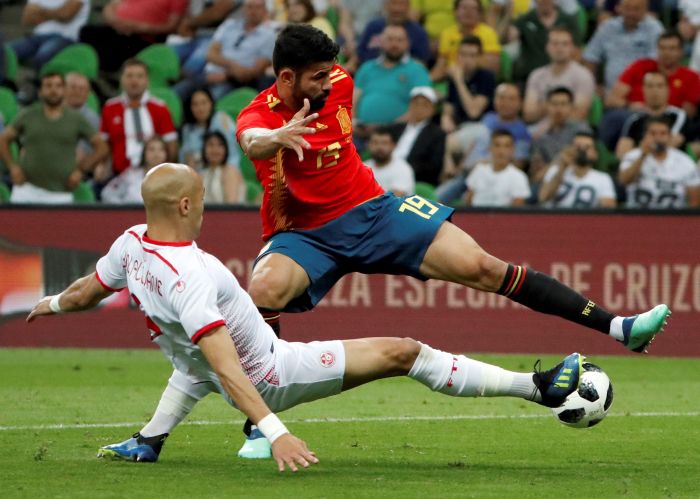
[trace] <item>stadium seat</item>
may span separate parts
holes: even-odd
[[[5,124],[9,124],[16,115],[18,111],[18,106],[15,94],[12,90],[4,87],[0,87],[0,115],[1,113]]]
[[[94,192],[91,186],[86,182],[82,182],[73,192],[73,197],[74,203],[82,204],[89,203],[96,203],[96,197]]]
[[[48,72],[56,72],[64,75],[70,72],[77,72],[92,80],[96,80],[99,69],[99,61],[97,53],[91,45],[80,43],[69,46],[63,49],[44,65],[41,70],[42,75]]]
[[[88,94],[87,104],[88,108],[92,110],[99,115],[100,115],[101,111],[101,107],[98,99],[94,91],[91,90],[89,96]]]
[[[580,5],[575,15],[576,19],[577,26],[580,36],[582,40],[586,40],[588,32],[588,12]]]
[[[416,182],[415,189],[415,194],[416,194],[428,200],[436,200],[435,192],[436,188],[431,184],[424,182]]]
[[[170,111],[174,125],[178,128],[180,127],[182,119],[182,104],[177,94],[168,87],[151,87],[150,91],[152,95],[164,101]]]
[[[10,199],[11,193],[10,189],[8,187],[4,182],[0,182],[0,204],[3,203],[8,203]]]
[[[589,124],[593,127],[597,128],[602,120],[604,107],[601,99],[598,95],[594,95],[589,112],[588,117]]]
[[[138,53],[135,57],[147,65],[149,73],[149,83],[152,88],[163,87],[168,87],[170,83],[176,81],[180,76],[180,62],[177,54],[172,47],[164,44],[154,44],[147,47]]]
[[[4,47],[5,55],[5,79],[8,81],[15,81],[17,76],[18,68],[18,60],[16,55],[14,51],[10,45],[6,44]]]
[[[256,203],[260,194],[263,192],[263,188],[257,180],[253,181],[247,180],[246,183],[247,188],[246,191],[246,199],[247,203],[251,204]]]
[[[247,182],[253,181],[254,182],[258,182],[254,166],[251,160],[240,150],[240,155],[241,159],[240,164],[240,169],[244,179]]]
[[[219,99],[216,103],[216,111],[224,111],[229,114],[234,121],[237,120],[238,115],[242,109],[246,107],[256,96],[258,92],[254,89],[249,87],[241,87],[230,92]]]
[[[501,50],[499,72],[499,81],[504,82],[511,82],[513,77],[513,61],[511,55],[505,50]]]

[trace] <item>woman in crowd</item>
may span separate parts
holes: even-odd
[[[185,120],[181,130],[181,138],[180,161],[194,168],[202,168],[202,155],[203,137],[208,131],[219,131],[227,143],[228,154],[225,162],[238,170],[240,162],[239,149],[236,140],[236,125],[229,115],[222,111],[215,111],[213,98],[207,89],[196,89],[186,100],[184,108]]]
[[[205,189],[205,196],[204,201],[206,205],[217,204],[241,204],[245,202],[246,185],[238,168],[227,163],[229,147],[225,137],[218,131],[209,131],[204,136],[201,154],[203,167],[200,171]]]
[[[145,142],[143,149],[140,165],[136,167],[129,167],[119,175],[108,182],[102,190],[101,195],[103,203],[116,204],[143,204],[141,193],[141,183],[146,173],[152,168],[157,165],[167,161],[167,146],[164,140],[158,136],[154,136]]]
[[[322,16],[318,15],[311,0],[285,0],[285,4],[287,12],[287,21],[291,23],[303,23],[308,24],[324,32],[330,39],[335,39],[335,31],[328,19]]]

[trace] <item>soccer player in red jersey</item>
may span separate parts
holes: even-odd
[[[454,209],[416,196],[397,197],[384,192],[374,179],[370,169],[363,165],[352,142],[352,78],[335,62],[339,47],[323,33],[309,25],[291,24],[279,33],[272,57],[277,81],[241,112],[237,122],[238,139],[245,154],[252,159],[265,192],[262,207],[263,239],[267,242],[256,261],[248,292],[268,323],[279,334],[279,312],[299,312],[312,309],[343,275],[353,272],[409,275],[423,280],[438,279],[505,296],[536,311],[556,315],[614,337],[634,352],[642,352],[662,329],[671,310],[665,305],[658,305],[646,313],[630,317],[615,316],[552,277],[523,266],[509,264],[487,253],[466,233],[449,221]],[[193,407],[196,390],[191,391],[188,408],[177,410],[177,417],[157,411],[149,425],[162,421],[157,427],[167,434]],[[269,445],[255,429],[239,454],[244,457],[269,457]]]

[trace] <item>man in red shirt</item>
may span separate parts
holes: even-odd
[[[237,135],[243,150],[252,160],[265,191],[262,208],[263,238],[267,242],[257,258],[248,291],[266,321],[279,334],[279,312],[299,312],[312,309],[343,275],[353,272],[409,275],[422,280],[438,279],[500,294],[542,313],[554,314],[611,336],[633,351],[641,353],[662,329],[671,310],[662,304],[645,313],[631,317],[616,316],[549,276],[526,267],[509,264],[485,252],[470,236],[449,221],[453,209],[417,196],[398,197],[383,192],[369,168],[363,165],[352,143],[352,79],[335,61],[339,47],[323,33],[310,25],[292,24],[280,31],[272,57],[277,82],[263,92],[238,116]],[[168,434],[201,397],[195,385],[190,389],[167,390],[149,424],[158,427],[157,433]],[[243,457],[270,457],[270,447],[260,432],[254,428],[239,455]]]
[[[697,112],[697,105],[700,100],[700,75],[694,71],[682,65],[683,53],[683,40],[676,32],[667,32],[660,36],[657,43],[658,54],[656,59],[640,59],[629,65],[620,76],[608,97],[606,104],[610,107],[628,107],[633,111],[645,111],[643,88],[644,75],[649,72],[659,72],[665,75],[668,81],[669,89],[669,104],[683,109],[689,117],[694,117]]]
[[[178,150],[177,133],[170,113],[164,102],[149,95],[148,88],[148,69],[144,63],[136,59],[129,59],[123,65],[121,84],[124,93],[107,101],[102,110],[100,131],[111,147],[113,173],[118,174],[131,166],[139,166],[144,143],[155,135],[161,136],[167,145],[169,160],[176,160]]]

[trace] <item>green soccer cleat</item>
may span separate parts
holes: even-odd
[[[635,316],[624,318],[622,327],[624,338],[622,342],[629,350],[639,353],[647,353],[647,349],[657,334],[662,332],[671,313],[670,309],[664,304],[659,304],[649,311]]]
[[[258,428],[251,429],[251,431],[244,444],[238,452],[238,457],[246,459],[267,459],[272,457],[271,445],[267,439]]]
[[[533,380],[541,396],[541,401],[536,402],[546,407],[555,408],[561,406],[569,395],[578,389],[581,375],[583,372],[582,364],[586,357],[578,353],[572,353],[566,357],[558,364],[554,367],[546,371],[539,371],[540,359],[536,362],[533,376]]]

